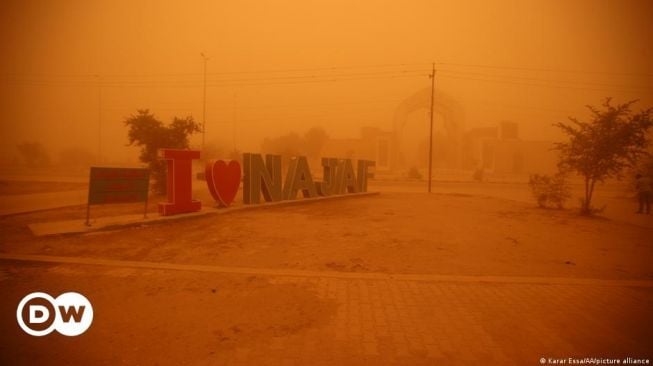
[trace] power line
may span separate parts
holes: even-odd
[[[334,77],[330,78],[326,77],[318,79],[310,79],[294,81],[290,80],[289,81],[251,82],[237,82],[221,83],[212,82],[207,84],[208,87],[228,87],[232,86],[236,87],[255,86],[291,85],[304,84],[311,84],[330,83],[348,81],[373,80],[385,80],[415,77],[423,77],[427,74],[399,74],[394,75],[371,77],[350,77],[346,78],[340,77]],[[106,87],[114,87],[118,88],[122,87],[135,88],[196,88],[201,84],[195,83],[187,83],[185,84],[179,83],[177,84],[131,84],[127,85],[123,84],[105,84]]]
[[[290,69],[275,69],[244,71],[240,71],[222,72],[211,74],[214,75],[222,75],[245,74],[272,73],[295,72],[318,71],[350,70],[361,69],[389,68],[392,67],[402,67],[424,65],[429,65],[426,63],[405,63],[401,64],[392,64],[370,65],[353,66],[333,67],[302,68]]]
[[[347,66],[331,66],[325,67],[303,68],[271,69],[251,70],[227,71],[208,73],[209,76],[226,75],[259,74],[268,73],[288,73],[303,72],[326,71],[348,70],[365,69],[380,69],[384,68],[422,66],[431,65],[428,63],[401,63],[399,64],[385,64],[369,65]],[[194,73],[180,72],[178,73],[161,73],[139,74],[135,73],[131,74],[102,73],[103,77],[107,78],[114,77],[127,77],[131,78],[146,77],[175,77],[179,76],[184,77],[192,76],[201,77],[204,73]],[[33,74],[29,75],[19,74],[5,74],[6,77],[25,77],[58,78],[91,78],[96,74]]]
[[[503,69],[510,70],[535,71],[544,72],[574,73],[589,74],[617,75],[620,76],[640,76],[653,77],[653,74],[648,73],[626,72],[603,71],[572,69],[539,68],[530,67],[510,66],[485,65],[481,64],[448,63],[439,62],[438,65],[451,66],[473,67],[478,68]]]
[[[604,92],[607,91],[633,92],[634,91],[648,93],[652,93],[653,89],[639,86],[633,87],[629,85],[627,89],[620,86],[615,86],[604,84],[604,87],[591,87],[583,86],[583,84],[577,85],[558,85],[551,83],[536,83],[511,80],[502,80],[492,76],[484,77],[474,77],[462,76],[454,74],[448,74],[444,71],[440,76],[447,78],[466,80],[483,81],[487,82],[520,85],[528,86],[547,87],[562,89],[567,89],[584,90]]]
[[[490,74],[474,72],[461,71],[449,69],[439,69],[439,71],[462,75],[471,75],[485,77],[511,79],[516,80],[537,81],[547,83],[553,83],[576,84],[583,86],[594,86],[614,88],[629,88],[636,89],[653,90],[650,86],[636,85],[617,84],[599,83],[582,81],[545,78],[539,78],[527,77],[508,75]]]
[[[302,68],[265,69],[255,70],[240,70],[216,72],[207,74],[210,76],[229,75],[290,73],[324,71],[377,69],[404,67],[423,66],[425,71],[432,64],[423,62],[418,63],[377,64],[371,65],[333,66]],[[640,76],[653,77],[653,74],[644,72],[629,72],[598,70],[543,68],[521,66],[477,64],[448,62],[436,62],[436,65],[453,66],[471,68],[547,72],[568,73],[602,75],[629,76]],[[160,77],[187,77],[192,76],[201,77],[204,73],[175,72],[173,73],[149,73],[145,74],[137,73],[103,73],[103,78],[120,77],[137,78]],[[29,75],[17,74],[6,74],[3,76],[16,77],[61,78],[91,78],[97,73],[91,73],[87,74],[33,74]]]
[[[316,83],[353,80],[390,79],[402,77],[423,76],[427,75],[420,70],[399,70],[397,71],[390,71],[366,73],[349,73],[325,75],[309,75],[255,78],[225,79],[216,79],[207,81],[207,85],[212,87],[221,86],[273,85],[284,84],[309,83]],[[102,85],[106,87],[197,87],[203,85],[202,81],[153,80],[149,81],[145,80],[118,81],[112,80],[107,80],[103,77]],[[50,80],[22,79],[24,80],[5,80],[6,83],[11,84],[34,86],[86,86],[97,85],[97,81],[89,80],[56,81]]]
[[[388,102],[398,102],[407,97],[404,95],[397,95],[393,97],[370,99],[366,100],[326,103],[283,104],[251,105],[239,105],[238,110],[255,111],[296,110],[301,110],[305,109],[310,110],[326,111],[333,110],[340,107],[355,106],[370,104],[387,107]],[[156,107],[156,110],[171,111],[178,111],[193,110],[199,108],[199,103],[195,104],[190,103],[183,105]],[[126,111],[134,110],[134,105],[128,105],[118,106],[114,105],[113,107],[106,107],[102,110]],[[232,109],[232,106],[223,105],[219,107],[212,107],[212,111],[219,111],[226,112]],[[161,101],[156,105],[166,105],[171,103]]]
[[[317,72],[332,72],[346,70],[377,70],[390,69],[382,72],[390,73],[402,70],[391,70],[395,68],[402,68],[420,66],[425,66],[420,71],[428,72],[426,66],[431,63],[398,63],[393,64],[356,65],[348,66],[332,66],[301,68],[266,69],[254,70],[226,71],[210,73],[206,76],[248,75]],[[437,62],[436,65],[451,66],[467,68],[522,71],[548,72],[602,75],[653,77],[653,74],[640,72],[604,71],[577,69],[538,68],[534,67],[503,65],[475,64],[448,62]],[[97,73],[91,74],[33,74],[29,75],[19,74],[10,74],[0,75],[0,79],[17,79],[24,82],[35,82],[39,83],[60,82],[64,79],[68,81],[91,82]],[[196,73],[179,72],[175,73],[152,73],[148,74],[110,73],[103,73],[103,79],[110,83],[112,78],[131,78],[121,83],[133,83],[160,82],[155,80],[133,80],[140,78],[164,77],[183,78],[185,80],[170,80],[169,82],[185,81],[190,77],[202,77],[204,73]],[[300,78],[320,76],[327,76],[323,75],[303,75],[295,76]],[[294,76],[281,76],[280,79],[291,78]],[[332,74],[329,76],[339,76],[342,74]],[[81,78],[83,80],[69,80]]]
[[[239,86],[277,85],[284,85],[316,83],[356,80],[392,79],[403,77],[418,77],[429,76],[424,71],[417,69],[409,70],[400,70],[358,73],[345,73],[321,75],[319,74],[254,78],[215,79],[207,82],[207,86],[214,87]],[[447,69],[439,69],[444,77],[491,82],[536,86],[600,91],[611,90],[633,90],[650,92],[652,88],[640,85],[614,84],[589,82],[581,81],[517,76],[513,75],[493,74]],[[201,86],[203,82],[199,80],[195,81],[159,80],[136,80],[126,81],[106,80],[103,76],[102,87],[134,87],[189,88]],[[97,86],[97,80],[64,81],[40,80],[30,79],[26,80],[4,80],[10,84],[33,86]]]
[[[362,76],[387,76],[389,77],[405,75],[412,75],[416,73],[422,73],[422,70],[400,70],[396,71],[392,71],[365,73],[354,73],[334,74],[320,75],[316,74],[306,75],[291,76],[248,78],[226,79],[218,79],[208,80],[209,84],[214,86],[225,83],[225,84],[242,83],[260,83],[281,81],[283,82],[296,80],[301,81],[305,80],[309,81],[313,80],[317,82],[327,80],[327,81],[344,79]],[[134,84],[141,85],[139,84],[161,83],[161,81],[134,81],[124,82],[116,81],[115,84],[123,84],[127,85]],[[181,84],[185,85],[187,84],[182,82]],[[194,85],[197,83],[191,83]]]

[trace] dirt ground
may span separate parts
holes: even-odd
[[[67,209],[1,218],[2,237],[0,247],[3,252],[41,254],[250,267],[367,272],[575,277],[604,278],[653,278],[653,267],[649,264],[653,254],[653,229],[599,217],[593,218],[581,217],[573,210],[543,210],[526,203],[490,197],[458,194],[394,193],[377,196],[295,206],[255,210],[106,232],[38,238],[32,237],[25,225],[29,222],[47,219],[55,214],[61,219],[81,214],[79,209]]]
[[[79,235],[32,237],[27,223],[83,217],[84,206],[0,217],[0,252],[263,269],[315,271],[321,273],[367,273],[502,276],[653,280],[653,228],[648,226],[650,218],[615,209],[610,217],[580,217],[575,210],[542,210],[512,192],[480,194],[473,190],[452,192],[440,187],[434,194],[386,188],[380,195],[243,211]],[[0,303],[0,327],[7,329],[0,344],[0,364],[163,364],[167,365],[220,364],[283,364],[284,350],[302,349],[308,355],[313,346],[301,343],[320,338],[325,345],[338,331],[337,319],[351,301],[351,283],[343,295],[325,296],[334,289],[320,280],[282,282],[263,276],[48,264],[33,264],[4,261],[0,263],[0,289],[5,300]],[[425,333],[443,330],[446,337],[439,341],[444,352],[427,353],[428,345],[403,355],[397,343],[377,335],[378,343],[365,343],[366,335],[354,333],[339,344],[340,361],[321,364],[377,364],[385,359],[386,364],[434,364],[436,359],[448,364],[468,364],[459,345],[466,345],[480,357],[491,354],[490,364],[512,364],[535,359],[542,351],[599,352],[612,344],[625,356],[647,355],[651,320],[645,309],[651,304],[651,289],[605,290],[597,287],[587,291],[576,287],[514,287],[490,284],[476,287],[446,286],[443,293],[460,291],[460,298],[433,299],[412,324],[401,328],[401,333],[419,327],[420,319],[429,326]],[[71,338],[55,335],[35,339],[21,332],[15,324],[15,306],[25,294],[37,290],[55,294],[73,290],[91,297],[97,318],[86,336]],[[556,333],[578,319],[601,331],[619,332],[612,338],[594,337],[587,327],[566,335]],[[98,206],[93,213],[99,215],[141,211],[140,205]],[[343,345],[354,340],[361,343],[361,351],[351,351]],[[443,291],[424,287],[404,292],[407,298],[420,291]],[[310,355],[286,364],[312,364]],[[411,307],[400,302],[389,307],[403,310]],[[505,333],[506,325],[521,332]],[[376,358],[359,358],[367,351]],[[318,338],[324,328],[333,332]],[[545,331],[549,341],[538,338]],[[565,311],[567,302],[577,304]]]
[[[17,195],[37,193],[82,190],[87,188],[89,184],[74,182],[55,182],[33,181],[22,181],[0,180],[0,195]]]

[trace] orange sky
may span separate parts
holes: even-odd
[[[639,98],[641,107],[653,105],[653,3],[649,1],[334,1],[174,1],[5,1],[0,4],[1,28],[0,94],[3,116],[1,140],[4,157],[14,154],[15,145],[22,141],[41,141],[55,152],[70,145],[97,150],[98,117],[101,121],[103,153],[117,160],[135,160],[134,149],[125,149],[126,133],[121,121],[138,108],[149,108],[165,121],[176,115],[202,119],[202,51],[208,55],[207,140],[243,150],[256,150],[262,138],[294,130],[300,133],[315,125],[322,125],[332,137],[356,136],[361,126],[369,125],[391,130],[394,110],[403,99],[431,84],[427,76],[432,61],[437,62],[436,88],[458,102],[465,111],[465,128],[490,125],[505,119],[520,122],[524,138],[552,139],[557,136],[551,125],[571,114],[582,116],[584,103],[598,104],[604,96],[614,96],[618,101]],[[426,131],[428,120],[424,112],[410,117],[416,135]]]

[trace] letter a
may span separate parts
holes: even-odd
[[[285,200],[290,200],[295,199],[299,190],[301,190],[305,198],[317,197],[316,187],[311,174],[306,157],[301,156],[291,159],[284,186],[284,194],[283,196]]]

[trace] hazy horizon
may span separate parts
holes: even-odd
[[[10,1],[0,4],[2,51],[0,90],[3,114],[1,151],[6,161],[16,154],[16,145],[24,141],[39,141],[54,153],[73,146],[97,153],[99,119],[101,123],[102,156],[108,161],[136,161],[136,148],[126,148],[127,132],[122,121],[139,109],[149,109],[167,124],[174,116],[192,116],[201,123],[203,116],[203,52],[207,57],[206,141],[242,151],[258,151],[262,139],[294,131],[301,134],[313,126],[321,126],[334,138],[356,137],[364,125],[392,131],[394,114],[401,101],[430,86],[431,63],[436,62],[436,91],[454,101],[464,112],[463,129],[495,125],[503,119],[519,123],[522,139],[553,140],[560,135],[551,125],[572,116],[586,117],[585,104],[597,105],[609,95],[619,102],[640,98],[635,109],[653,106],[653,25],[650,21],[653,5],[650,1],[550,1],[382,2],[238,2],[234,3],[192,2],[70,1],[66,2]],[[407,133],[412,136],[426,136],[429,115],[425,109],[408,115]],[[442,130],[442,116],[436,115],[436,131]],[[196,147],[202,139],[196,134],[191,143]]]

